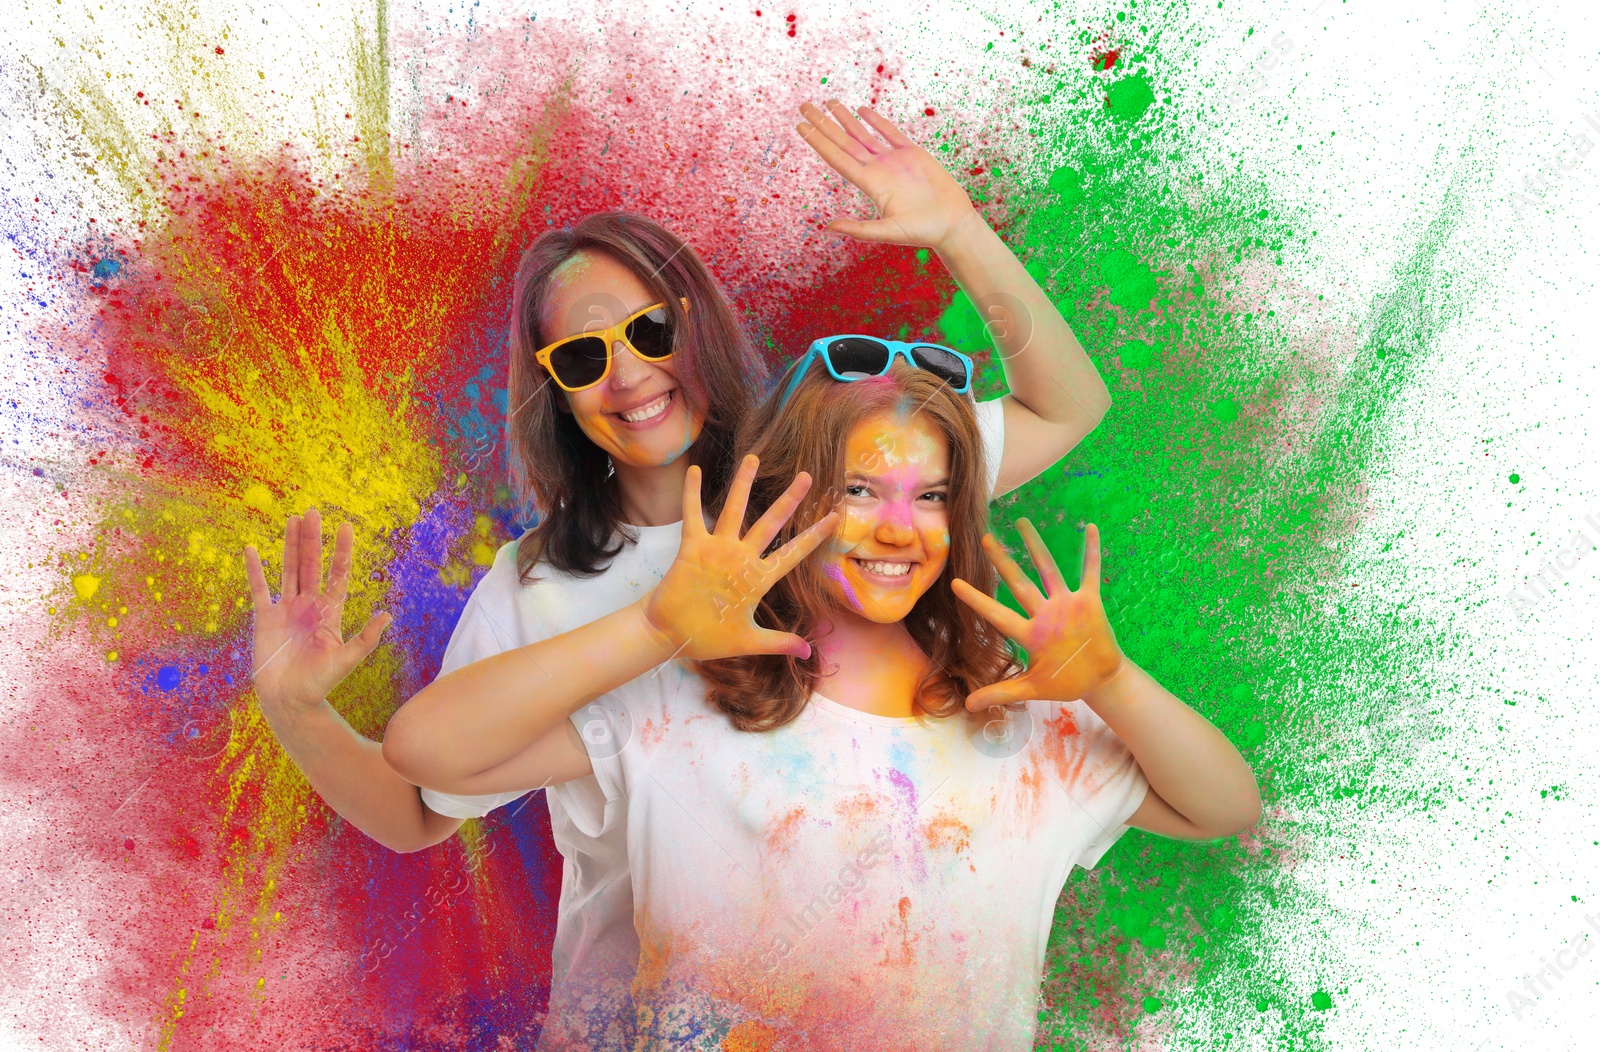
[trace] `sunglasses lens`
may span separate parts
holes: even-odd
[[[917,363],[924,369],[935,374],[958,390],[967,383],[967,373],[965,363],[953,353],[942,347],[927,345],[918,345],[911,348],[910,352]]]
[[[856,373],[871,376],[879,376],[887,370],[890,353],[888,346],[877,340],[854,337],[848,337],[832,341],[827,347],[828,357],[834,371],[840,374]]]
[[[672,355],[672,331],[668,313],[665,307],[658,307],[630,321],[626,331],[628,341],[642,357],[654,360],[664,359]]]
[[[561,345],[552,351],[549,359],[551,371],[560,382],[568,387],[579,388],[594,384],[604,375],[608,358],[608,348],[605,341],[598,337],[579,338]]]

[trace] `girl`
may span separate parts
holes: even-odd
[[[701,525],[698,469],[686,478],[681,549],[662,581],[637,603],[577,630],[455,672],[417,696],[390,721],[384,754],[404,776],[441,789],[494,786],[498,778],[597,779],[606,801],[585,816],[602,829],[625,823],[638,938],[638,1048],[1027,1049],[1032,1043],[1042,963],[1054,905],[1072,864],[1093,865],[1127,825],[1198,840],[1229,835],[1256,822],[1260,803],[1249,767],[1219,732],[1130,661],[1119,649],[1098,597],[1099,535],[1088,526],[1082,588],[1072,592],[1029,523],[1019,524],[1044,586],[1038,589],[984,530],[981,443],[972,410],[940,376],[901,364],[867,379],[805,358],[787,394],[774,397],[740,432],[754,452],[739,469],[713,529]],[[993,600],[990,559],[1027,613],[1019,616]],[[1027,669],[1016,672],[998,628],[1027,650]],[[767,511],[749,523],[750,498]],[[699,677],[672,659],[695,661]]]
[[[542,510],[540,525],[502,549],[469,600],[446,649],[439,675],[572,629],[633,603],[661,578],[680,543],[681,489],[691,463],[716,484],[732,469],[732,440],[763,377],[726,300],[693,250],[647,219],[604,213],[536,240],[519,267],[514,300],[509,430],[520,487]],[[883,135],[878,139],[834,101],[831,119],[808,103],[799,132],[830,165],[868,193],[882,212],[876,221],[837,220],[831,228],[860,238],[933,248],[974,302],[1010,302],[993,333],[1009,384],[1021,393],[978,406],[985,447],[984,491],[1003,494],[1056,462],[1094,427],[1110,403],[1103,382],[1044,293],[972,208],[964,193],[936,161],[866,107],[859,112]],[[483,815],[543,784],[541,778],[498,780],[499,793],[421,791],[385,765],[378,745],[353,732],[325,698],[376,645],[390,617],[378,613],[347,643],[340,628],[353,542],[349,524],[339,528],[326,592],[322,591],[321,519],[315,509],[287,523],[281,601],[272,603],[255,549],[245,549],[255,609],[256,693],[280,741],[330,808],[395,851],[415,851],[448,838],[464,818]],[[566,861],[553,957],[554,980],[543,1048],[619,1047],[627,1038],[614,1022],[632,1018],[618,1000],[637,958],[629,875],[620,835],[598,836],[581,818],[605,797],[594,779],[576,779],[547,793],[554,838]]]

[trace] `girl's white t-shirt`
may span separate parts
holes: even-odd
[[[547,789],[553,840],[563,857],[562,887],[554,936],[549,1014],[538,1045],[541,1050],[632,1048],[633,1013],[628,994],[640,950],[634,927],[634,900],[627,855],[625,798],[607,798],[593,775]],[[523,585],[516,568],[516,541],[503,546],[470,597],[446,647],[439,674],[576,629],[635,602],[658,583],[677,554],[682,523],[656,527],[634,527],[637,543],[625,545],[606,570],[594,577],[573,577],[540,562],[534,571],[537,581]],[[421,789],[423,803],[438,814],[461,818],[479,817],[522,798],[527,791],[471,796],[440,793]],[[985,459],[985,477],[991,494],[997,481],[1005,440],[1001,399],[974,403]],[[572,721],[593,731],[592,722],[580,712]]]
[[[625,821],[640,955],[634,994],[638,1014],[636,1048],[711,1049],[748,1046],[802,1052],[849,1049],[1025,1052],[1033,1044],[1046,946],[1057,900],[1072,866],[1092,867],[1116,840],[1149,787],[1129,749],[1084,702],[1033,702],[985,723],[965,717],[906,719],[875,716],[814,695],[798,719],[771,732],[741,732],[706,702],[703,680],[675,662],[600,698],[577,714],[603,796],[627,807],[589,813],[605,833]]]

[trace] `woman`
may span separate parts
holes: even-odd
[[[1038,590],[984,530],[981,441],[971,408],[939,374],[897,363],[875,377],[807,361],[810,370],[748,422],[741,435],[758,454],[743,463],[713,529],[701,525],[697,470],[686,480],[682,547],[661,582],[636,604],[559,637],[464,668],[438,681],[452,697],[419,695],[390,722],[384,754],[404,776],[445,789],[517,779],[597,779],[606,800],[586,817],[602,830],[625,825],[640,953],[635,989],[639,1048],[1025,1049],[1031,1046],[1050,915],[1072,864],[1091,866],[1128,824],[1165,835],[1202,839],[1229,835],[1257,821],[1260,805],[1250,768],[1216,729],[1122,654],[1098,598],[1098,536],[1089,526],[1083,587],[1071,592],[1030,526],[1021,524],[1044,585]],[[993,600],[988,555],[1028,614],[1020,617]],[[1027,670],[1015,670],[1001,635],[985,618],[1028,650]],[[521,696],[508,699],[501,683],[513,670],[524,676]],[[767,511],[750,523],[749,499]]]
[[[544,515],[538,526],[501,551],[464,609],[442,660],[440,681],[463,666],[549,638],[630,605],[658,582],[679,547],[683,480],[693,464],[716,486],[732,472],[734,435],[764,377],[725,298],[692,249],[643,217],[604,214],[540,237],[522,259],[514,298],[508,426],[520,486]],[[973,301],[1010,303],[993,333],[1008,382],[1018,394],[980,404],[990,494],[1005,493],[1055,463],[1097,424],[1110,402],[1104,385],[1056,309],[939,164],[871,109],[858,111],[882,136],[878,138],[834,101],[833,120],[808,103],[799,132],[827,163],[870,195],[882,213],[875,221],[836,220],[830,228],[859,238],[934,249]],[[354,733],[325,698],[376,645],[389,616],[377,613],[356,637],[343,643],[339,624],[354,531],[340,525],[326,594],[321,590],[321,524],[316,510],[289,520],[285,543],[283,598],[273,605],[254,548],[245,550],[256,613],[256,692],[275,733],[329,807],[395,851],[419,850],[448,838],[463,820],[519,798],[542,780],[496,781],[502,792],[420,790],[388,767],[378,745]],[[548,794],[553,834],[566,861],[553,957],[554,982],[543,1048],[620,1047],[631,1013],[622,1002],[637,954],[626,852],[618,836],[600,837],[581,818],[603,795],[594,779],[578,779]],[[608,330],[604,346],[573,347],[567,341]],[[422,693],[449,700],[437,682]],[[513,697],[519,688],[514,673],[503,686]]]

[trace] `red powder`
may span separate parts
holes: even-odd
[[[206,132],[203,119],[155,136],[166,158],[149,173],[146,194],[162,206],[147,222],[62,251],[76,261],[122,258],[121,271],[90,293],[92,262],[75,273],[84,293],[50,335],[104,359],[104,404],[95,423],[118,437],[104,458],[128,498],[238,492],[238,467],[196,422],[209,410],[184,393],[198,381],[225,388],[243,367],[277,368],[278,348],[304,349],[306,375],[330,379],[329,330],[335,324],[373,393],[425,406],[410,435],[450,449],[469,410],[484,413],[491,431],[504,426],[492,399],[460,392],[503,387],[511,274],[531,239],[598,209],[630,209],[663,222],[707,261],[765,356],[778,365],[830,331],[927,338],[955,287],[935,258],[920,264],[911,248],[858,243],[818,227],[857,208],[823,182],[827,168],[791,131],[814,80],[774,74],[758,99],[725,72],[771,61],[755,39],[674,67],[633,63],[628,55],[668,52],[685,27],[608,23],[605,36],[639,40],[627,55],[594,48],[583,30],[539,21],[538,28],[460,39],[397,32],[392,53],[426,56],[421,111],[396,120],[369,154],[354,141],[336,181],[287,146],[269,157]],[[53,750],[8,750],[0,774],[22,797],[50,792],[68,820],[10,852],[15,871],[35,870],[76,889],[71,913],[37,902],[24,929],[83,933],[100,956],[97,986],[82,1007],[172,1048],[449,1048],[530,1044],[542,1016],[560,871],[541,803],[486,822],[490,856],[469,879],[459,841],[400,856],[367,839],[308,796],[303,823],[267,864],[285,802],[263,793],[262,773],[283,760],[269,739],[242,737],[227,754],[227,727],[246,727],[252,701],[239,680],[205,682],[221,737],[194,746],[171,734],[147,683],[153,661],[217,662],[248,643],[249,616],[225,605],[215,637],[152,623],[126,632],[115,664],[91,643],[35,640],[16,700]],[[861,54],[857,29],[810,28],[798,65],[846,67]],[[492,484],[462,497],[441,478],[436,492],[414,494],[422,506],[484,508],[496,499]],[[150,554],[127,538],[106,571],[142,582]],[[406,653],[385,712],[422,685],[422,655]],[[476,76],[487,78],[469,111],[450,91]],[[243,588],[237,566],[223,584]]]

